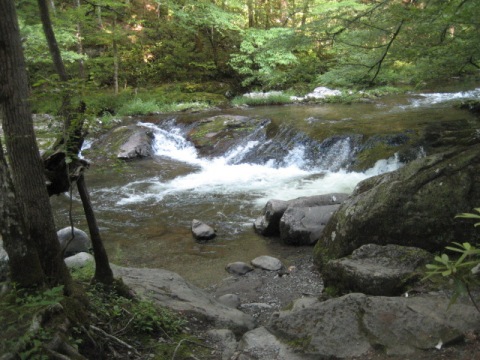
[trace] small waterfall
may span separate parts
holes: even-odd
[[[171,165],[178,161],[178,166],[170,165],[162,171],[161,176],[134,182],[115,190],[121,194],[121,198],[117,201],[117,205],[125,205],[148,201],[165,201],[166,197],[172,197],[172,203],[192,202],[204,202],[208,199],[221,199],[226,202],[231,201],[247,201],[259,207],[272,198],[287,200],[293,198],[335,192],[351,192],[359,181],[371,176],[387,171],[391,171],[401,166],[397,158],[384,160],[368,171],[363,173],[346,171],[345,167],[350,162],[356,150],[356,139],[352,136],[334,137],[320,143],[309,139],[304,135],[292,132],[291,129],[280,129],[276,136],[266,141],[265,130],[258,129],[237,143],[224,155],[210,158],[199,156],[193,144],[185,139],[185,129],[169,125],[168,129],[148,123],[138,124],[153,130],[155,138],[155,152],[159,159],[166,158]],[[171,170],[178,167],[185,168],[185,163],[189,169],[180,173]],[[174,172],[169,176],[169,169]]]

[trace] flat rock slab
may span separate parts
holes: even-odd
[[[423,277],[426,269],[424,265],[433,260],[433,255],[422,249],[397,245],[388,245],[384,246],[373,244],[367,244],[354,251],[351,256],[329,261],[326,265],[322,273],[326,287],[333,287],[342,293],[351,292],[359,292],[371,295],[393,296],[402,294],[414,283]]]
[[[251,262],[253,266],[260,268],[264,270],[273,271],[277,271],[283,268],[284,267],[281,261],[278,259],[271,256],[263,255],[265,256],[260,256],[252,260]]]
[[[125,283],[137,293],[156,302],[160,305],[185,314],[192,315],[203,320],[217,328],[222,328],[229,329],[239,336],[249,330],[254,329],[254,321],[250,316],[236,309],[231,308],[222,304],[199,288],[187,282],[179,275],[173,272],[161,269],[133,268],[126,268],[112,265],[112,269],[116,277],[121,277]]]
[[[311,301],[300,306],[293,306],[291,310],[274,314],[266,328],[278,338],[285,342],[298,344],[301,352],[321,358],[345,358],[363,356],[380,348],[385,355],[414,356],[418,350],[434,349],[438,344],[445,345],[462,339],[466,332],[480,329],[480,315],[472,305],[454,304],[449,307],[449,298],[429,296],[409,297],[386,297],[372,296],[356,293],[322,302],[318,300]]]

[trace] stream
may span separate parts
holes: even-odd
[[[276,124],[290,126],[312,138],[332,123],[344,123],[353,128],[360,126],[374,133],[378,126],[401,130],[433,121],[463,119],[474,120],[470,113],[452,107],[451,100],[480,98],[480,87],[469,91],[414,94],[382,98],[375,102],[346,105],[340,104],[276,106],[221,110],[191,114],[149,116],[131,120],[151,130],[155,137],[155,156],[150,159],[126,162],[117,169],[95,169],[95,163],[87,174],[87,182],[103,239],[111,262],[124,266],[162,268],[176,272],[197,286],[206,287],[228,276],[224,269],[228,263],[236,261],[249,262],[259,255],[271,255],[279,258],[287,265],[293,258],[310,254],[312,247],[293,248],[255,234],[252,225],[269,199],[292,199],[297,197],[338,192],[351,193],[357,184],[365,178],[397,169],[403,165],[394,157],[379,161],[371,168],[364,172],[347,171],[341,164],[353,151],[348,142],[339,142],[318,156],[326,160],[313,163],[307,157],[302,143],[291,144],[281,161],[249,162],[244,161],[253,150],[265,144],[254,138],[245,140],[221,156],[210,158],[200,156],[194,146],[186,140],[184,130],[179,124],[222,114],[236,115],[269,119]],[[190,228],[193,219],[201,220],[217,229],[217,238],[201,244],[193,239]],[[69,225],[70,197],[66,194],[52,199],[58,228]],[[72,217],[75,226],[87,231],[78,194],[72,193]]]

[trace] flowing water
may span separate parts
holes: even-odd
[[[309,136],[324,130],[331,123],[344,123],[352,127],[371,128],[372,134],[379,125],[401,130],[431,121],[463,119],[473,120],[468,112],[454,109],[448,100],[462,98],[479,98],[480,88],[462,93],[429,93],[382,99],[375,103],[344,105],[298,105],[225,110],[198,114],[185,114],[174,116],[161,116],[138,119],[138,124],[151,130],[155,137],[155,155],[152,159],[128,162],[118,170],[92,171],[88,174],[87,181],[104,241],[111,261],[121,265],[137,267],[159,267],[175,271],[199,286],[206,286],[227,277],[224,266],[233,261],[249,261],[260,255],[273,255],[286,262],[310,252],[311,248],[290,248],[255,234],[252,225],[268,199],[291,199],[296,197],[335,192],[352,192],[358,182],[368,177],[402,167],[396,158],[382,160],[364,173],[347,171],[342,165],[352,152],[351,143],[340,138],[313,161],[307,155],[304,142],[291,143],[280,160],[246,161],[266,147],[269,141],[252,135],[221,156],[210,158],[201,157],[193,145],[186,140],[183,124],[222,113],[272,119],[273,124],[285,125]],[[192,219],[198,219],[217,228],[217,239],[206,243],[199,243],[193,240],[190,229]],[[68,225],[68,195],[53,198],[58,226]],[[75,226],[86,229],[78,196],[73,194],[73,218]]]

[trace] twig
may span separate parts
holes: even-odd
[[[116,337],[93,325],[89,325],[91,329],[96,331],[104,336],[109,339],[112,340],[125,347],[136,354],[138,356],[140,356],[139,352],[133,347],[122,340]]]
[[[176,356],[176,354],[183,342],[188,342],[194,345],[203,347],[214,350],[215,348],[204,344],[198,343],[187,338],[180,340],[176,347],[172,356],[172,360],[174,360]]]

